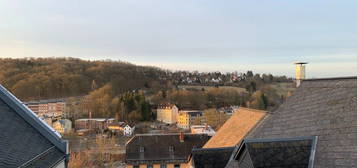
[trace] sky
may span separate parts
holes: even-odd
[[[27,57],[72,57],[93,60],[101,60],[108,59],[125,61],[141,65],[151,65],[170,70],[187,70],[231,72],[236,71],[241,72],[249,70],[261,73],[269,73],[280,75],[294,76],[294,67],[293,62],[300,61],[310,62],[307,66],[307,77],[312,78],[320,77],[357,76],[357,0],[199,0],[63,0],[59,1],[45,0],[0,0],[0,57],[22,58]]]

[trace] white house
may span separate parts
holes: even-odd
[[[135,130],[135,126],[132,126],[131,128],[131,126],[127,124],[124,128],[123,131],[123,135],[126,136],[132,136]]]
[[[215,131],[210,127],[212,126],[206,125],[195,125],[191,126],[191,133],[196,134],[208,134],[206,135],[211,136],[215,135]]]

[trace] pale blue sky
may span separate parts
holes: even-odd
[[[298,61],[306,61],[310,62],[307,69],[309,77],[345,76],[357,76],[357,0],[351,0],[177,0],[63,0],[59,1],[47,0],[0,0],[0,57],[77,57],[85,59],[107,59],[128,61],[136,64],[158,66],[162,68],[173,69],[209,71],[243,71],[250,70],[281,75],[293,76],[294,67],[291,62]]]

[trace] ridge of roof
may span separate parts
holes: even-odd
[[[9,106],[14,109],[15,112],[29,124],[33,127],[42,135],[46,138],[55,146],[62,152],[65,154],[68,154],[68,142],[64,140],[62,140],[59,134],[55,132],[55,130],[47,125],[45,122],[40,119],[27,107],[18,99],[10,92],[4,87],[0,84],[0,99],[1,99]]]
[[[315,78],[305,79],[302,81],[314,81],[329,80],[340,80],[353,79],[357,79],[357,76],[348,76],[344,77],[336,77],[322,78]]]
[[[161,134],[157,133],[157,134],[155,133],[153,134],[137,134],[133,137],[138,136],[167,136],[180,135],[180,133],[175,133]],[[197,134],[197,136],[202,135],[207,135],[203,133],[197,133],[199,134],[193,133],[184,133],[184,135],[192,135],[196,136]]]
[[[160,136],[177,136],[181,134],[179,133],[174,133],[162,134],[156,133],[158,134],[136,134],[127,141],[125,145],[127,145],[131,143],[135,138],[140,137],[145,137]],[[189,135],[190,136],[205,136],[208,134],[202,133],[197,133],[199,134],[193,133],[184,133],[185,136]]]
[[[224,150],[234,149],[237,147],[233,146],[231,147],[225,147],[211,148],[198,148],[192,149],[193,153],[195,151],[209,151]]]
[[[247,110],[251,112],[255,112],[268,113],[268,111],[255,109],[244,107],[240,107],[235,111],[242,110]]]

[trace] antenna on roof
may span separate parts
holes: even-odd
[[[304,80],[306,78],[305,67],[306,64],[309,64],[306,62],[296,62],[294,63],[296,66],[296,87],[299,87],[303,79]]]

